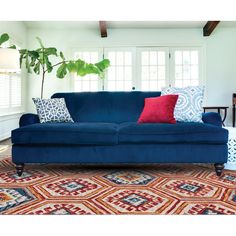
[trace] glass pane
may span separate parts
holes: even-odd
[[[192,66],[191,67],[191,78],[194,79],[198,79],[199,78],[198,71],[198,66],[194,66],[196,65]]]
[[[181,88],[183,87],[182,82],[182,80],[176,80],[175,82],[175,86]]]
[[[199,84],[199,80],[191,80],[191,85],[194,86],[198,86]]]
[[[191,86],[191,81],[189,80],[183,80],[183,87]]]
[[[132,89],[132,81],[125,81],[124,84],[124,90],[127,91],[131,91]]]
[[[165,66],[158,66],[158,79],[164,80],[165,78]]]
[[[142,80],[148,80],[149,78],[149,67],[147,66],[143,66],[142,69]]]
[[[142,81],[142,82],[141,86],[143,91],[149,91],[149,82],[147,81]]]
[[[180,51],[176,51],[175,54],[175,64],[181,65],[182,63],[182,52]]]
[[[190,64],[190,51],[183,51],[183,64]]]
[[[124,63],[124,57],[123,52],[117,52],[116,60],[116,64],[119,65],[123,65]]]
[[[165,52],[158,52],[158,65],[165,65]]]
[[[125,80],[132,80],[132,68],[130,67],[125,67]]]
[[[114,81],[109,81],[108,84],[108,90],[111,91],[115,91],[116,89],[116,82]]]
[[[118,91],[122,91],[124,88],[124,82],[122,81],[117,81],[116,84],[116,90]]]
[[[190,79],[191,75],[190,77],[190,66],[188,66],[184,65],[183,68],[183,79]]]
[[[150,80],[157,80],[157,67],[155,66],[150,66]]]
[[[149,55],[148,57],[149,53],[147,52],[142,52],[142,65],[149,65]]]
[[[116,68],[116,79],[119,80],[123,80],[124,78],[124,68],[119,66],[119,67]]]
[[[166,85],[165,80],[159,80],[158,83],[158,90],[160,90],[165,87],[166,87]]]
[[[87,61],[85,62],[90,62],[90,52],[83,52],[83,60]]]
[[[110,64],[113,65],[117,64],[116,63],[116,61],[115,52],[109,52],[108,55],[108,59],[110,60]]]
[[[91,61],[89,62],[93,63],[97,63],[98,61],[98,53],[96,52],[91,52]]]
[[[150,90],[153,91],[157,90],[158,86],[157,87],[158,83],[157,81],[150,81]]]
[[[108,70],[108,78],[106,79],[111,80],[115,80],[116,76],[116,70],[114,66],[111,66]]]
[[[8,75],[0,74],[0,108],[6,108],[10,106],[10,77]]]
[[[21,105],[21,79],[20,75],[15,75],[11,76],[11,106],[14,107],[20,107]]]
[[[127,65],[131,66],[132,64],[132,56],[131,52],[125,52],[125,65]]]
[[[153,51],[151,51],[150,54],[150,65],[157,65],[157,52]]]
[[[176,66],[175,69],[175,79],[178,79],[176,80],[181,79],[182,79],[182,75],[183,77],[182,72],[182,66]]]
[[[82,91],[90,91],[90,82],[86,80],[83,80],[82,85]]]
[[[98,91],[98,80],[96,81],[91,81],[90,86],[90,91]]]
[[[75,81],[74,86],[74,91],[78,92],[81,91],[81,82],[79,81]]]
[[[198,64],[198,51],[191,51],[191,64]]]

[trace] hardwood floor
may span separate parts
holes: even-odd
[[[7,156],[10,156],[11,154],[11,144],[12,146],[11,141],[10,139],[6,139],[8,140],[1,141],[0,144],[0,159],[2,159]]]

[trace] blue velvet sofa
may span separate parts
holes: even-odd
[[[191,122],[187,123],[167,124],[152,123],[146,124],[137,124],[137,121],[142,111],[144,104],[144,98],[151,97],[160,96],[160,92],[93,92],[71,93],[56,93],[51,98],[65,98],[68,109],[75,123],[47,123],[41,124],[37,115],[33,114],[24,114],[20,119],[20,128],[16,129],[12,131],[12,160],[16,164],[17,174],[22,175],[24,163],[56,163],[105,164],[114,163],[118,164],[157,163],[214,163],[217,175],[221,175],[221,173],[227,160],[227,151],[228,131],[222,128],[222,123],[220,115],[212,112],[204,113],[202,118],[204,123],[195,123]]]

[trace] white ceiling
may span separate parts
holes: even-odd
[[[203,28],[206,23],[206,21],[106,21],[108,30],[109,29],[122,28],[132,28],[139,29],[147,28],[145,29],[164,28],[169,28],[167,29],[176,28]],[[98,21],[24,21],[25,25],[29,28],[33,28],[54,29],[79,29],[77,28],[84,29],[91,29],[98,28],[99,24]],[[218,26],[219,27],[236,27],[236,21],[221,21]]]

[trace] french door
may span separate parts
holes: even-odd
[[[80,58],[88,62],[94,63],[104,58],[109,59],[111,64],[108,69],[104,80],[99,79],[96,75],[88,75],[84,77],[75,76],[74,81],[74,90],[77,91],[129,91],[133,90],[150,91],[159,91],[164,87],[170,86],[183,87],[193,85],[202,85],[202,62],[201,47],[121,47],[120,48],[112,47],[110,48],[94,48],[78,50],[75,54],[75,58]]]

